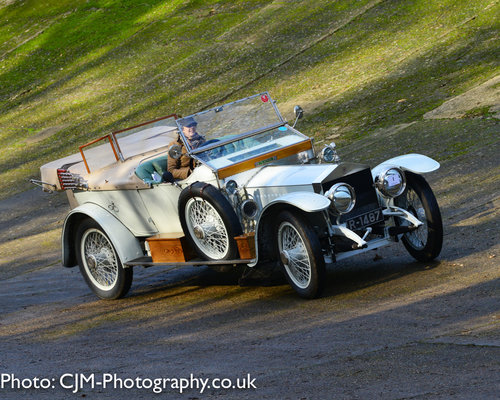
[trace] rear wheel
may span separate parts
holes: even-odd
[[[326,272],[325,265],[320,243],[316,233],[310,226],[305,219],[299,215],[295,215],[288,211],[282,211],[277,218],[275,237],[276,237],[276,247],[279,258],[287,279],[292,288],[303,298],[315,298],[319,296],[323,290]]]
[[[103,299],[116,299],[124,296],[130,288],[133,277],[133,272],[132,268],[123,268],[115,249],[108,237],[100,226],[94,220],[88,219],[82,222],[77,231],[76,240],[76,254],[80,270],[86,282],[93,292],[99,297]]]
[[[403,234],[402,241],[408,252],[416,259],[420,261],[429,261],[437,257],[440,253],[442,247],[443,235],[443,231],[442,220],[438,204],[432,190],[427,182],[422,176],[407,172],[407,187],[404,193],[395,199],[395,205],[408,211],[423,223],[419,228],[410,232]]]

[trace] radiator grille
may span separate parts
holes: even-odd
[[[330,181],[322,183],[323,193],[324,193],[335,184],[341,182],[349,184],[354,188],[356,196],[356,202],[352,211],[341,216],[340,222],[344,222],[346,220],[379,208],[378,198],[374,187],[371,172],[369,168],[356,172],[352,173]]]

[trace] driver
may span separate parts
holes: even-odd
[[[194,167],[193,162],[194,161],[188,154],[180,135],[179,135],[177,139],[169,144],[169,147],[173,145],[177,145],[181,146],[182,152],[181,156],[178,159],[168,158],[167,171],[171,173],[174,179],[179,179],[181,180],[187,178],[191,173]],[[203,137],[196,132],[197,123],[191,116],[182,121],[182,133],[189,143],[190,149],[195,149],[204,144],[207,141]]]

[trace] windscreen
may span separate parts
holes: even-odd
[[[177,120],[177,123],[188,146],[188,150],[197,150],[212,145],[218,141],[229,140],[238,136],[261,130],[284,123],[281,117],[277,111],[270,97],[267,93],[263,93],[250,97]],[[193,136],[196,140],[190,140]],[[194,129],[195,134],[191,133]]]
[[[214,169],[220,169],[235,164],[262,156],[266,154],[275,153],[285,148],[305,141],[310,142],[308,138],[294,130],[286,126],[271,129],[248,137],[241,138],[231,142],[196,154],[199,159],[205,162]],[[272,162],[276,159],[267,159],[266,162]]]

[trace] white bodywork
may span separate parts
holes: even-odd
[[[179,221],[177,205],[181,188],[175,185],[165,183],[138,189],[104,190],[82,191],[75,192],[74,196],[78,204],[96,204],[119,220],[137,237],[147,237],[162,233],[183,232]],[[216,180],[211,170],[202,165],[195,169],[187,179],[181,182],[184,187],[198,181],[207,182],[214,184]]]
[[[279,203],[283,203],[291,205],[300,209],[306,212],[317,212],[322,211],[326,209],[330,206],[330,200],[322,195],[311,192],[297,191],[298,192],[293,192],[280,196],[266,204],[263,211],[274,204]]]
[[[136,175],[132,177],[134,168],[121,166],[121,170],[128,171],[123,175],[129,183],[117,190],[103,190],[77,191],[74,195],[79,206],[68,215],[68,220],[73,215],[79,213],[87,215],[98,222],[107,233],[116,249],[123,264],[142,255],[137,237],[148,237],[160,233],[183,232],[178,216],[177,202],[182,188],[198,181],[210,183],[215,186],[224,184],[218,182],[212,170],[204,165],[198,166],[188,178],[176,185],[166,183],[153,186],[130,184],[131,180],[137,180]],[[323,195],[314,192],[313,184],[318,184],[337,168],[338,164],[318,164],[316,165],[273,165],[255,168],[226,178],[225,182],[233,179],[257,203],[260,216],[269,208],[281,204],[287,204],[308,213],[324,211],[330,206],[330,200]],[[385,168],[395,166],[411,172],[420,173],[430,172],[439,168],[439,163],[427,156],[416,154],[409,154],[390,159],[380,164],[372,170],[373,179]],[[393,239],[385,238],[368,243],[343,225],[333,228],[332,233],[344,236],[359,244],[360,249],[338,255],[339,259],[390,243]],[[256,258],[249,266],[255,266],[258,261],[258,242]],[[105,168],[97,175],[102,176],[109,168]],[[259,231],[258,219],[255,230]],[[108,184],[110,189],[117,186]],[[129,160],[129,166],[135,161]],[[114,167],[115,173],[120,168]]]
[[[431,158],[424,155],[418,154],[407,154],[401,156],[395,157],[385,161],[372,169],[372,176],[375,178],[384,168],[391,167],[400,167],[401,169],[420,174],[425,173],[429,173],[439,169],[440,165],[437,161]]]
[[[332,171],[336,167],[333,165],[289,165],[285,166],[269,166],[251,170],[244,173],[228,178],[233,179],[237,182],[239,187],[244,187],[256,202],[261,210],[265,209],[269,204],[280,202],[293,204],[304,211],[316,209],[317,208],[322,209],[327,208],[330,202],[324,197],[314,193],[312,183],[318,183],[319,184],[325,175]]]
[[[71,231],[69,228],[76,216],[85,215],[96,221],[102,228],[113,244],[122,263],[124,263],[142,256],[143,252],[139,240],[116,218],[112,214],[96,204],[90,203],[85,203],[70,211],[64,222],[62,240],[62,252],[63,265],[67,267],[72,267],[73,265],[71,256],[73,243],[71,238],[68,236]]]

